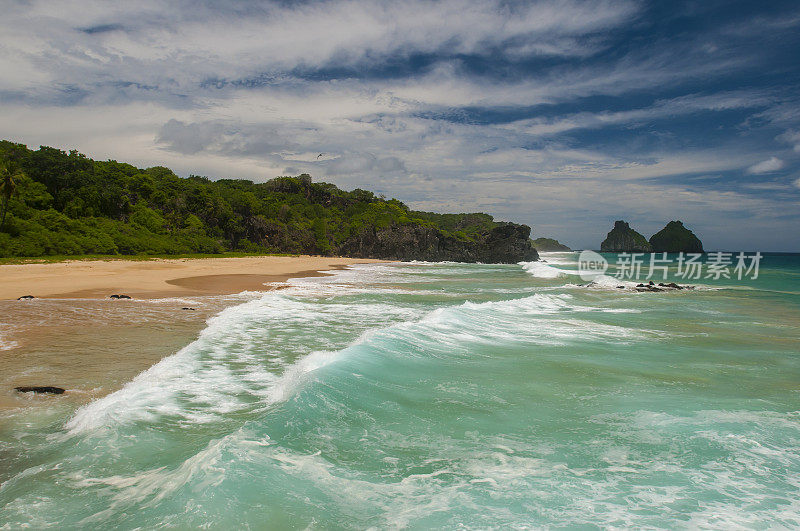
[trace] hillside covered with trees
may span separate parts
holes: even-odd
[[[333,184],[312,182],[311,176],[279,177],[260,184],[246,180],[222,179],[215,181],[200,176],[180,177],[164,166],[142,169],[115,161],[95,161],[75,151],[67,152],[44,146],[35,151],[11,141],[0,141],[0,196],[3,220],[0,226],[0,257],[34,257],[52,255],[157,255],[230,252],[273,253],[298,253],[404,259],[506,262],[535,259],[536,253],[529,241],[529,226],[496,222],[487,214],[439,214],[412,211],[399,200],[381,198],[366,190],[342,191]]]

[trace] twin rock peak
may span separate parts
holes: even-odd
[[[685,227],[681,221],[671,221],[662,229],[650,237],[649,241],[643,235],[631,228],[627,222],[618,220],[601,245],[600,250],[606,252],[670,252],[674,253],[683,252],[700,253],[704,252],[702,242],[693,232]]]

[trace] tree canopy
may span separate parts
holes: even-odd
[[[280,177],[261,183],[238,179],[211,180],[202,176],[179,177],[166,167],[141,168],[114,161],[95,161],[76,151],[66,152],[42,145],[37,151],[9,141],[0,141],[0,165],[13,176],[13,189],[7,196],[7,217],[0,230],[0,257],[93,254],[118,255],[148,255],[228,252],[334,254],[343,243],[365,230],[377,230],[408,224],[434,227],[446,234],[468,242],[476,233],[497,226],[491,216],[484,214],[439,214],[413,211],[397,199],[385,199],[365,190],[344,191],[329,183],[313,182],[310,176]]]

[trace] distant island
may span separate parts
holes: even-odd
[[[525,225],[497,221],[483,213],[439,214],[412,210],[396,199],[387,199],[365,190],[342,191],[333,184],[312,181],[311,176],[280,177],[261,183],[238,179],[211,180],[201,176],[179,177],[166,167],[141,168],[114,161],[95,161],[76,151],[66,152],[46,146],[34,151],[19,143],[0,140],[0,186],[3,222],[0,226],[0,257],[38,257],[52,255],[168,255],[198,253],[213,254],[228,252],[310,254],[405,260],[513,263],[539,258],[530,238],[531,228]]]
[[[606,239],[601,243],[600,251],[609,252],[651,252],[651,245],[645,237],[630,227],[628,223],[619,219],[611,230],[607,235]]]
[[[563,244],[552,238],[541,237],[533,240],[533,245],[536,250],[540,252],[567,252],[572,250],[569,247]]]
[[[700,253],[704,252],[702,242],[693,232],[685,227],[681,221],[671,221],[661,230],[655,234],[648,240],[643,235],[631,228],[629,224],[622,220],[618,220],[601,245],[600,250],[606,252],[685,252]]]
[[[685,227],[681,221],[670,221],[662,230],[653,235],[650,239],[650,243],[654,252],[671,252],[675,253],[680,252],[703,253],[704,251],[702,243],[698,237],[690,230]]]

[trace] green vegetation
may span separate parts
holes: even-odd
[[[617,220],[612,230],[608,233],[606,238],[601,244],[601,251],[608,252],[651,252],[651,246],[647,239],[642,235],[630,227],[628,223],[622,220]]]
[[[259,254],[276,253],[334,254],[348,241],[370,232],[407,225],[435,228],[459,241],[470,242],[481,232],[499,225],[487,214],[436,214],[412,211],[400,201],[378,197],[366,190],[342,191],[332,184],[311,182],[311,176],[281,177],[257,184],[246,180],[223,179],[216,181],[197,176],[181,178],[165,167],[143,169],[114,161],[95,161],[75,151],[67,153],[47,146],[33,151],[21,144],[0,140],[0,197],[4,220],[0,228],[0,258],[97,255],[162,256],[233,253]]]
[[[556,240],[551,238],[541,237],[533,240],[533,245],[537,251],[544,252],[562,252],[572,250],[567,246],[562,244]]]
[[[445,234],[456,238],[463,241],[474,241],[484,232],[493,229],[497,224],[490,215],[481,213],[443,214],[439,214],[427,212],[414,211],[410,213],[414,218],[436,227]]]
[[[670,221],[663,229],[652,236],[649,241],[654,252],[673,252],[671,253],[685,252],[700,253],[704,252],[702,243],[696,235],[690,230],[685,227],[681,221]]]
[[[55,263],[69,261],[113,261],[117,260],[134,261],[143,261],[165,259],[175,260],[188,259],[219,258],[233,258],[270,255],[268,256],[299,256],[298,254],[282,253],[268,253],[224,252],[215,254],[203,253],[167,254],[141,255],[111,255],[93,254],[71,255],[52,255],[36,257],[8,257],[0,258],[0,264]]]

